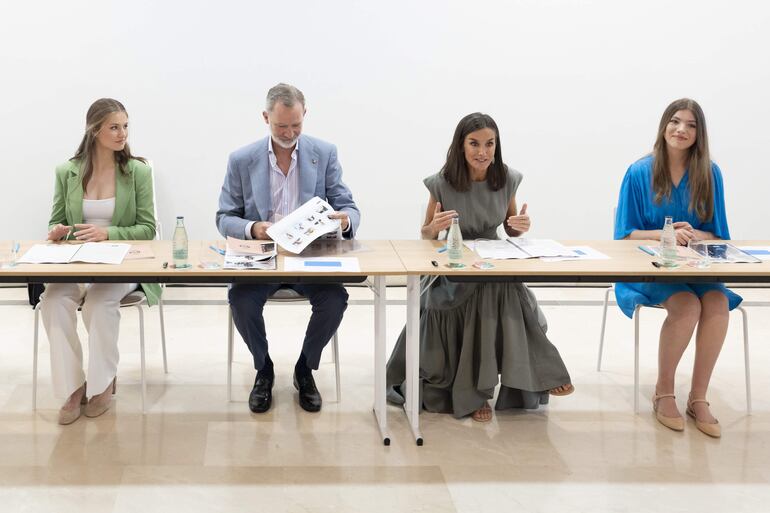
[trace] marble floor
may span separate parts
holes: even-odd
[[[335,403],[333,364],[324,362],[315,376],[325,402],[320,414],[307,414],[298,407],[290,376],[310,310],[303,306],[270,306],[266,314],[277,373],[273,408],[265,415],[251,415],[245,402],[254,376],[246,346],[237,340],[233,403],[226,402],[226,309],[213,306],[166,307],[169,373],[162,373],[157,308],[147,313],[148,367],[148,414],[141,415],[137,315],[130,310],[123,313],[117,397],[110,412],[96,419],[82,418],[69,427],[56,425],[58,403],[51,394],[47,340],[42,339],[38,411],[31,411],[31,349],[33,314],[29,307],[1,306],[0,320],[3,330],[0,364],[0,512],[106,512],[197,511],[345,512],[349,511],[438,512],[624,512],[747,512],[770,511],[770,308],[749,308],[754,415],[746,415],[740,317],[733,315],[725,348],[717,366],[709,398],[723,426],[723,438],[717,441],[699,433],[690,420],[684,433],[674,433],[654,422],[649,402],[655,378],[657,334],[663,313],[646,309],[642,318],[641,413],[633,414],[633,323],[611,307],[603,372],[595,371],[601,309],[597,306],[546,306],[551,338],[557,344],[571,372],[576,392],[536,411],[501,412],[488,425],[431,413],[421,415],[425,446],[416,447],[399,408],[389,407],[392,446],[382,446],[372,415],[372,307],[351,305],[341,328],[342,400]],[[537,289],[538,298],[556,300],[600,300],[602,289]],[[170,288],[167,299],[223,299],[222,288]],[[391,345],[406,320],[403,305],[388,307],[388,332]],[[692,346],[680,366],[677,391],[682,410],[692,363]],[[25,298],[25,289],[0,289],[0,300]],[[748,290],[745,299],[770,300],[768,290]],[[355,288],[350,297],[366,300],[369,291]],[[388,291],[391,299],[405,298],[403,288]]]

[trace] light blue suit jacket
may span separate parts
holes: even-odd
[[[268,221],[268,212],[271,206],[270,167],[268,152],[268,139],[264,138],[232,153],[229,158],[227,171],[220,195],[216,221],[219,232],[225,237],[229,236],[240,239],[245,238],[246,226],[252,221]],[[316,196],[326,200],[334,210],[346,213],[350,219],[350,231],[344,235],[353,239],[360,222],[360,213],[353,200],[352,193],[342,181],[342,170],[337,158],[337,149],[333,144],[305,135],[300,135],[298,157],[300,188],[299,204],[302,204]]]

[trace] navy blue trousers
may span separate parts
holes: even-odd
[[[263,316],[263,308],[268,298],[280,288],[284,287],[291,288],[308,299],[312,307],[312,314],[308,324],[302,348],[308,367],[318,369],[322,351],[339,327],[347,306],[348,294],[343,286],[335,284],[232,284],[228,294],[234,322],[239,332],[252,354],[255,369],[259,370],[263,367],[268,350],[268,344]]]

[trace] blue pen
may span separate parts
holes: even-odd
[[[448,249],[446,245],[442,247],[436,252],[441,253],[446,252]]]
[[[641,245],[637,247],[639,249],[651,256],[656,256],[654,252],[649,248],[646,246]]]
[[[210,245],[209,248],[214,251],[221,255],[225,255],[226,254],[225,250],[220,249],[212,245]]]

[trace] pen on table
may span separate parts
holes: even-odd
[[[226,254],[225,250],[221,249],[218,248],[213,245],[210,245],[209,248],[214,251],[221,255],[225,255]]]
[[[431,264],[435,267],[439,267],[439,265],[437,261],[433,260],[432,259]]]
[[[638,248],[639,249],[651,256],[655,256],[655,254],[651,249],[646,246],[642,245],[639,245]]]
[[[445,244],[443,247],[439,248],[437,252],[440,253],[446,252],[448,249],[448,248]]]

